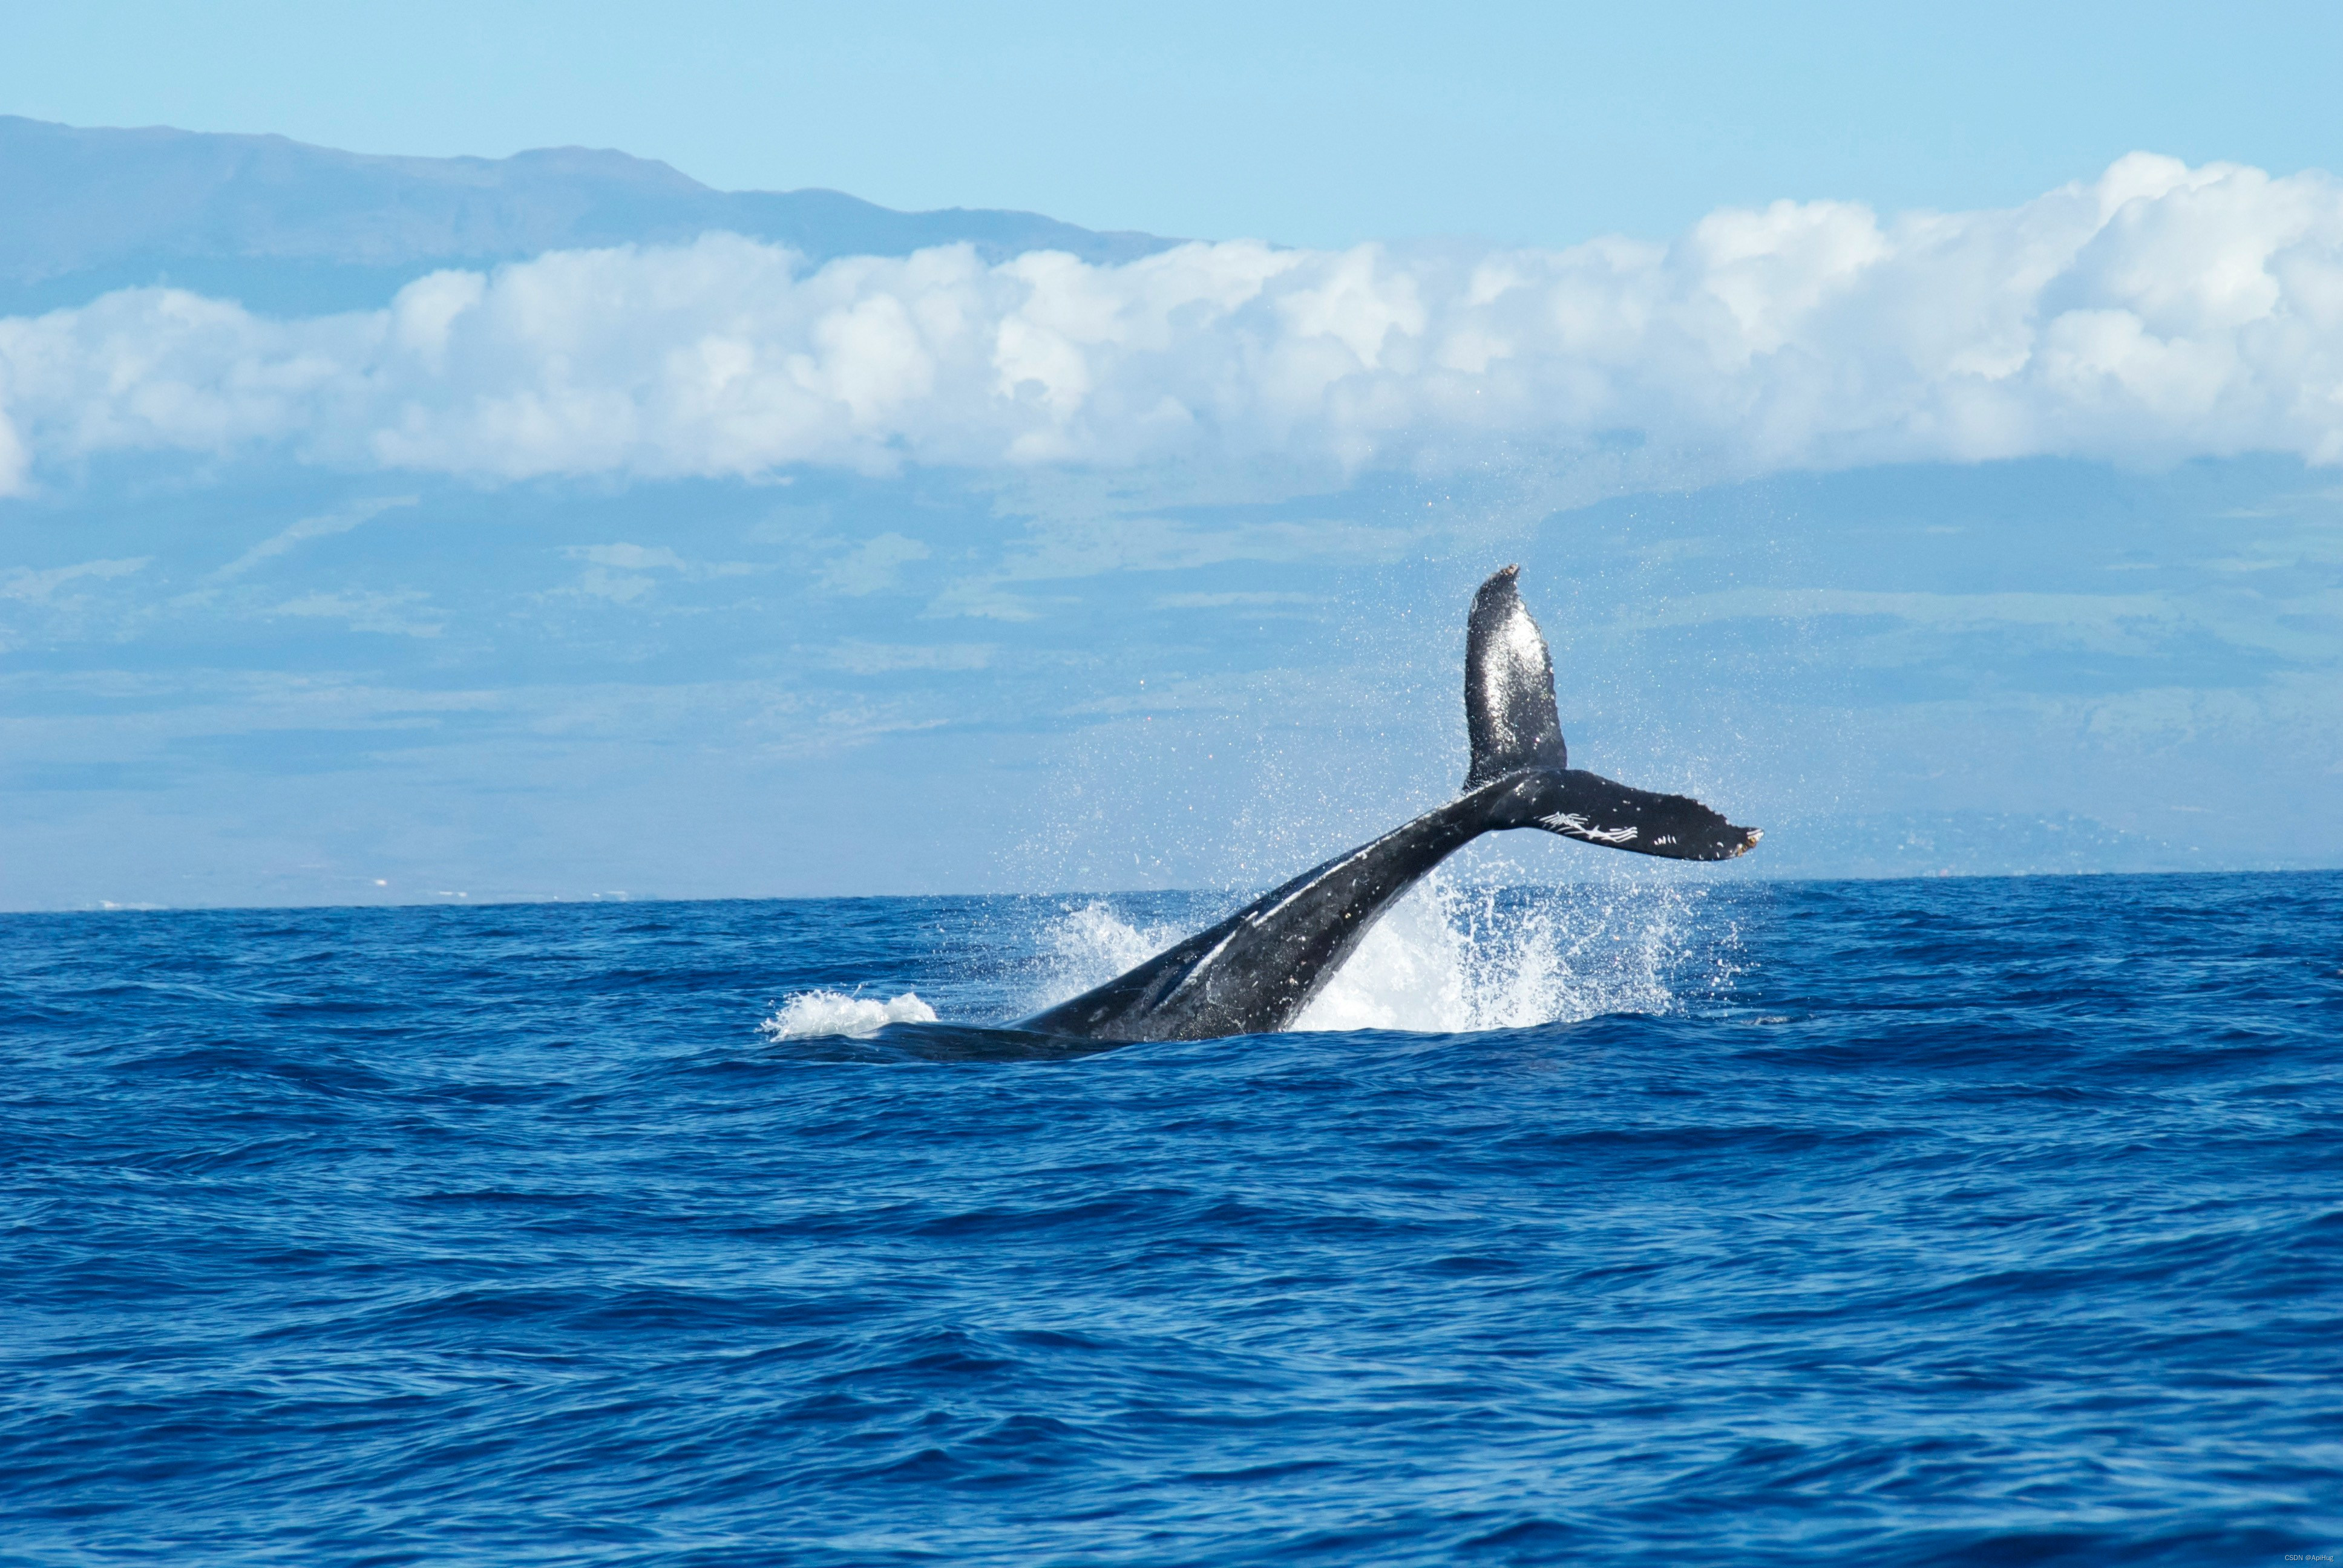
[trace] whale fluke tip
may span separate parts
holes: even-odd
[[[1518,564],[1508,564],[1492,574],[1478,589],[1468,618],[1465,699],[1471,759],[1465,786],[1468,789],[1524,768],[1565,769],[1567,754],[1558,719],[1550,657],[1545,640],[1520,598],[1517,586]]]

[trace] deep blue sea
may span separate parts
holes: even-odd
[[[0,916],[0,1563],[2265,1563],[2343,1547],[2343,874],[1806,883],[1614,883],[1539,892],[1436,889],[1397,914],[1297,1032],[1039,1059],[980,1029],[1074,990],[1215,911],[1214,899],[899,900]]]

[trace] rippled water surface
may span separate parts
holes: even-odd
[[[2320,874],[1588,890],[1415,900],[1294,1033],[1035,1060],[981,1029],[1087,982],[1214,912],[1204,900],[894,900],[0,917],[0,1563],[866,1563],[2279,1562],[2343,1540],[2343,879]]]

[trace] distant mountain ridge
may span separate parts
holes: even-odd
[[[1178,242],[1146,234],[1091,231],[1036,214],[981,209],[900,213],[834,191],[720,192],[664,164],[618,152],[568,147],[527,151],[503,158],[427,158],[347,153],[269,136],[75,127],[0,115],[0,314],[23,314],[79,304],[116,287],[166,283],[226,297],[274,315],[377,307],[407,280],[440,266],[487,266],[560,248],[685,241],[719,229],[791,246],[817,263],[845,255],[903,255],[922,247],[966,241],[990,260],[1046,247],[1100,264],[1133,259]]]

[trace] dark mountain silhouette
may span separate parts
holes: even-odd
[[[1046,247],[1097,262],[1129,260],[1176,243],[1145,234],[1093,232],[1031,213],[974,209],[900,213],[831,190],[721,193],[663,164],[617,152],[570,147],[528,151],[502,159],[407,157],[351,154],[268,136],[194,133],[167,128],[92,130],[0,115],[0,313],[17,314],[77,304],[112,288],[160,282],[237,299],[255,310],[287,314],[374,307],[415,276],[442,266],[484,266],[558,248],[687,241],[707,231],[727,231],[793,246],[816,263],[844,255],[902,255],[925,246],[967,241],[989,259]]]

